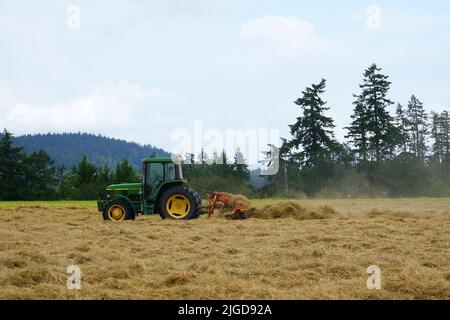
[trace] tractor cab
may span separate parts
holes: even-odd
[[[163,184],[173,182],[184,182],[183,178],[181,165],[173,163],[170,158],[151,158],[143,160],[143,171],[144,172],[143,179],[143,190],[144,198],[151,201],[152,197],[152,192]]]
[[[187,184],[183,177],[181,165],[173,162],[172,158],[147,158],[143,160],[143,175],[141,183],[132,183],[112,185],[107,187],[108,196],[107,200],[98,200],[98,208],[102,213],[105,220],[115,221],[119,221],[127,219],[134,219],[136,215],[141,214],[147,215],[152,214],[158,214],[164,219],[168,219],[185,220],[197,217],[200,213],[200,197],[198,193]]]

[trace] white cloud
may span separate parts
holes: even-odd
[[[318,35],[310,23],[293,17],[275,16],[268,15],[261,18],[254,19],[246,22],[240,28],[239,33],[242,38],[250,42],[264,47],[265,50],[269,50],[273,54],[277,54],[282,56],[297,55],[303,56],[307,55],[311,55],[335,53],[338,48],[336,44]]]
[[[142,132],[146,132],[155,123],[161,122],[161,118],[169,118],[171,113],[170,106],[174,105],[178,99],[174,93],[158,88],[145,89],[138,85],[125,82],[115,84],[107,82],[94,86],[90,92],[85,96],[63,103],[56,102],[48,105],[40,105],[19,101],[14,98],[13,91],[4,83],[0,82],[0,128],[6,128],[16,134],[21,134],[41,132],[75,132],[82,131],[106,134],[115,137],[127,137],[132,132],[136,132],[135,128],[139,128]],[[133,139],[150,142],[141,136],[135,135]]]

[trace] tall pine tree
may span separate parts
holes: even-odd
[[[338,144],[334,137],[333,130],[335,126],[332,117],[327,117],[324,113],[329,109],[321,96],[325,92],[326,80],[323,78],[319,84],[314,84],[303,91],[302,96],[294,102],[301,108],[302,115],[298,117],[296,123],[289,126],[292,139],[286,143],[283,149],[289,149],[288,158],[303,167],[311,167],[322,161],[329,161],[333,158],[333,154],[338,148]]]
[[[56,177],[56,170],[54,167],[54,162],[44,150],[40,150],[29,155],[24,162],[26,170],[26,184],[27,190],[25,198],[30,200],[37,199],[52,199],[56,197],[55,187],[57,182]]]
[[[409,136],[409,122],[406,116],[405,111],[400,103],[398,103],[397,106],[396,110],[395,125],[398,131],[397,140],[397,145],[399,149],[402,154],[407,154],[408,152]]]
[[[114,174],[114,182],[117,183],[130,183],[137,182],[140,180],[136,173],[136,172],[133,166],[129,163],[127,159],[123,159],[121,163],[116,165],[116,166]]]
[[[445,111],[440,114],[434,112],[431,114],[432,122],[431,137],[433,141],[432,149],[433,153],[432,159],[433,157],[435,164],[440,165],[450,162],[450,115],[448,111]]]
[[[352,121],[350,125],[351,126],[344,128],[348,130],[348,134],[344,138],[349,139],[350,143],[354,148],[353,150],[358,160],[362,160],[364,162],[368,160],[369,142],[369,131],[370,115],[367,111],[364,102],[363,98],[359,95],[353,95],[356,99],[353,103],[355,107],[352,116],[351,115]]]
[[[409,127],[409,146],[411,153],[413,153],[416,158],[422,162],[424,162],[427,150],[426,141],[428,133],[428,116],[424,109],[422,102],[413,95],[408,103],[408,107],[406,113],[408,121]]]
[[[369,68],[365,70],[363,82],[360,86],[361,94],[357,96],[355,111],[352,117],[353,121],[350,127],[348,128],[350,141],[357,149],[359,154],[359,158],[373,160],[377,162],[394,156],[397,132],[387,108],[394,103],[387,97],[391,83],[386,76],[381,73],[381,68],[378,68],[376,64],[372,64]]]
[[[239,147],[237,147],[235,152],[234,159],[233,163],[231,165],[233,172],[234,175],[239,178],[244,180],[248,180],[250,177],[250,169],[249,171],[248,166],[246,163],[244,156]]]
[[[21,200],[26,198],[25,190],[26,182],[26,168],[24,162],[26,159],[26,154],[24,153],[22,148],[13,147],[12,142],[12,134],[5,129],[3,133],[2,138],[0,141],[0,200]]]

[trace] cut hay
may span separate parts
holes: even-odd
[[[317,208],[310,208],[300,204],[294,201],[279,201],[273,203],[262,206],[255,206],[248,208],[245,212],[249,218],[268,219],[293,218],[298,220],[319,219],[327,219],[338,214],[332,207],[328,206],[321,206]]]
[[[60,299],[83,300],[87,299],[144,300],[156,299],[191,300],[337,299],[450,300],[449,244],[450,240],[450,198],[441,199],[324,199],[282,201],[272,199],[252,200],[252,206],[263,211],[254,214],[260,216],[242,221],[227,221],[218,209],[213,219],[204,215],[193,221],[162,221],[159,216],[140,216],[135,220],[122,223],[110,223],[103,221],[93,202],[84,210],[58,209],[63,206],[85,206],[85,203],[43,203],[48,209],[34,209],[27,212],[15,211],[15,206],[0,203],[0,300],[19,299]],[[374,263],[382,268],[382,290],[368,290],[366,283],[369,276],[365,270]],[[68,290],[66,267],[76,264],[81,268],[81,290]],[[415,216],[396,219],[387,214],[375,214],[375,219],[367,216],[373,208],[379,212],[410,212]],[[277,219],[262,217],[270,212],[270,205],[279,209],[291,203],[294,210],[288,209],[276,215]],[[288,218],[288,213],[295,215],[296,210],[304,213],[296,218]],[[331,219],[320,220],[321,215]]]

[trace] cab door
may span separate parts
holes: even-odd
[[[165,165],[162,163],[146,163],[144,167],[144,179],[143,183],[144,187],[143,189],[144,197],[144,212],[149,214],[149,209],[153,208],[154,200],[154,194],[153,196],[154,191],[159,189],[159,187],[165,180]]]

